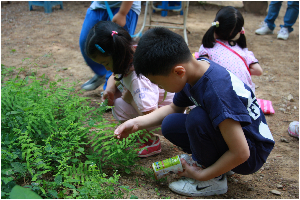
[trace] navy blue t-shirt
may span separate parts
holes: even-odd
[[[252,141],[256,141],[261,144],[263,144],[263,150],[266,154],[262,157],[268,156],[267,152],[271,151],[275,143],[266,121],[264,114],[260,108],[255,95],[250,88],[245,84],[236,76],[225,68],[210,60],[202,58],[201,59],[210,63],[210,67],[192,88],[189,84],[186,84],[182,91],[175,94],[173,101],[174,104],[179,107],[185,107],[194,105],[202,107],[207,113],[213,126],[217,131],[219,123],[229,118],[239,122],[242,127],[246,138],[248,138]]]

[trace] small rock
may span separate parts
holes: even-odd
[[[287,110],[283,108],[279,108],[280,111],[285,112]]]
[[[294,102],[294,99],[292,95],[290,93],[287,98],[289,100],[287,101]]]
[[[282,137],[280,140],[282,142],[289,143],[289,141],[285,138]]]
[[[276,190],[271,190],[270,192],[273,194],[277,195],[281,195],[281,192],[280,192]]]
[[[254,187],[249,187],[248,186],[247,191],[254,191]]]
[[[283,187],[283,186],[279,184],[278,183],[276,187],[279,189],[282,189]]]

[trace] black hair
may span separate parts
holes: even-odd
[[[179,35],[171,31],[166,28],[160,27],[150,29],[144,33],[139,42],[134,55],[133,64],[137,75],[143,74],[144,76],[151,75],[161,75],[166,76],[170,74],[172,68],[178,64],[186,63],[193,57],[186,43],[183,38]]]
[[[241,31],[243,26],[244,26],[244,19],[241,13],[235,8],[231,6],[227,6],[222,8],[218,11],[214,20],[214,22],[218,21],[219,22],[219,26],[211,26],[208,30],[203,37],[202,42],[203,46],[207,48],[212,48],[214,45],[215,40],[214,35],[215,32],[218,37],[218,39],[224,40],[229,42],[228,43],[233,47],[236,43],[237,44],[242,48],[246,48],[247,46],[246,42],[246,38],[244,34],[240,34],[240,37],[236,40],[234,42],[233,38]]]
[[[132,43],[133,43],[132,39],[130,35],[124,28],[113,22],[109,21],[100,21],[90,30],[88,35],[86,39],[85,47],[85,51],[88,57],[95,58],[99,55],[100,56],[112,56],[113,64],[113,69],[112,71],[116,74],[121,74],[121,77],[117,78],[115,77],[116,80],[121,80],[123,77],[129,70],[132,64],[133,56]],[[97,49],[95,45],[99,45],[105,52],[103,53]],[[116,31],[118,33],[112,35],[112,31]]]

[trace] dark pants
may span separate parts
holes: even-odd
[[[228,150],[228,146],[224,140],[220,131],[215,129],[214,128],[207,113],[201,107],[197,106],[196,108],[192,109],[189,114],[174,113],[169,115],[163,120],[161,130],[162,128],[162,134],[171,142],[177,146],[181,147],[184,151],[188,153],[192,153],[193,159],[203,166],[208,167],[213,164]],[[249,139],[247,139],[250,151],[250,157],[247,161],[233,169],[234,172],[241,174],[249,174],[253,173],[259,169],[264,164],[265,160],[261,159],[258,154],[261,145]]]

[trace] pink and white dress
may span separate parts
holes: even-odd
[[[199,50],[199,56],[208,56],[209,59],[217,63],[225,68],[234,74],[241,80],[251,88],[254,93],[255,93],[255,85],[252,81],[251,76],[245,64],[241,58],[235,54],[225,47],[218,43],[215,43],[214,47],[212,48],[205,48],[202,44]],[[258,61],[254,56],[253,52],[248,50],[248,48],[243,49],[237,45],[233,46],[230,46],[227,41],[219,40],[218,40],[239,54],[246,62],[249,68],[250,64],[254,64],[252,63],[258,63]]]

